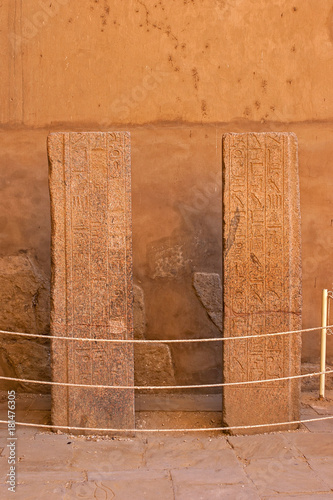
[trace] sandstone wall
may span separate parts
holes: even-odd
[[[136,338],[179,338],[221,336],[221,306],[217,298],[221,273],[221,137],[224,132],[269,131],[291,131],[297,134],[299,142],[303,256],[303,327],[319,326],[321,289],[333,287],[333,219],[332,208],[333,106],[331,84],[333,73],[333,3],[326,0],[173,0],[26,0],[4,0],[1,5],[0,38],[3,66],[0,82],[1,190],[0,206],[1,254],[1,295],[0,327],[48,334],[48,282],[50,274],[50,226],[46,137],[49,132],[67,130],[129,130],[132,135],[133,241],[134,280],[137,287]],[[137,381],[193,383],[218,382],[221,372],[221,346],[208,345],[157,347],[148,352],[136,351]],[[36,341],[27,348],[2,337],[0,347],[0,370],[6,374],[47,377],[48,353],[45,343]],[[303,360],[314,364],[319,358],[319,333],[303,335]],[[329,336],[328,357],[333,360],[333,342]]]

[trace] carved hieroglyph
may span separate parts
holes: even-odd
[[[52,302],[51,325],[52,334],[58,336],[95,339],[133,339],[132,298],[132,252],[130,154],[130,138],[127,132],[113,133],[54,133],[48,137],[48,148],[50,168],[49,180],[51,199],[52,225]],[[59,340],[52,340],[52,359],[53,381],[93,385],[134,385],[133,344],[125,344]],[[130,389],[109,389],[62,387],[54,386],[52,394],[52,424],[84,427],[134,428],[134,391]]]
[[[298,172],[297,139],[293,133],[253,133],[233,134],[223,135],[223,160],[224,182],[223,194],[224,244],[223,256],[224,274],[224,337],[244,336],[301,329],[301,271],[300,248],[300,218]],[[223,368],[225,382],[260,380],[292,376],[300,373],[300,353],[301,341],[299,333],[282,336],[224,341]],[[223,388],[223,412],[224,424],[228,426],[249,425],[297,420],[299,416],[299,379]],[[268,428],[260,428],[254,432],[267,432]],[[269,430],[279,430],[276,426]]]

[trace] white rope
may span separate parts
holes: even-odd
[[[100,385],[78,384],[71,383],[47,381],[32,380],[0,376],[0,380],[14,381],[19,382],[48,385],[73,387],[110,389],[134,389],[139,390],[180,389],[207,388],[211,388],[228,386],[243,385],[271,382],[318,376],[322,374],[332,374],[333,370],[327,370],[322,372],[317,372],[292,376],[251,381],[235,382],[212,384],[186,385],[160,386],[144,386]]]
[[[323,421],[333,419],[332,415],[327,417],[320,417],[311,419],[297,420],[286,422],[272,423],[251,425],[222,427],[200,428],[188,428],[166,429],[125,429],[80,427],[40,424],[19,422],[15,422],[15,425],[49,429],[60,429],[73,430],[88,431],[111,432],[136,433],[138,432],[147,433],[158,432],[156,433],[165,432],[196,432],[221,431],[261,428],[286,425],[301,424],[318,421]],[[0,424],[8,424],[8,421],[0,420]]]
[[[118,339],[86,338],[78,338],[74,337],[58,336],[37,334],[33,334],[0,330],[0,334],[28,337],[34,337],[46,339],[78,341],[83,342],[99,342],[122,343],[127,343],[131,344],[140,343],[146,344],[163,343],[189,343],[210,342],[214,342],[232,340],[240,340],[284,335],[295,334],[305,332],[309,332],[323,329],[321,325],[320,327],[272,333],[261,334],[232,337],[205,338],[191,339],[169,339],[171,340],[164,339],[154,340],[132,339]],[[333,325],[330,325],[325,328],[333,328]],[[105,328],[109,328],[104,325],[98,325],[98,327],[104,326]],[[74,325],[67,325],[74,328]],[[95,325],[88,325],[94,328]]]

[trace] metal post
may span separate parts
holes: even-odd
[[[321,343],[320,369],[321,373],[326,371],[326,349],[327,317],[328,289],[323,289],[322,298],[322,320]],[[320,382],[319,399],[325,399],[325,373],[320,374]]]

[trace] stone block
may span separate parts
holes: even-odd
[[[223,329],[225,337],[252,336],[301,329],[301,295],[300,218],[297,137],[291,133],[231,133],[223,136],[223,212],[224,320]],[[224,382],[241,382],[281,378],[300,374],[300,361],[301,339],[299,333],[282,336],[224,341],[223,364]],[[287,422],[299,419],[299,392],[300,382],[296,379],[239,386],[223,387],[223,418],[226,426],[236,426]],[[238,431],[243,433],[275,431],[280,429],[275,426],[250,430]],[[283,431],[292,426],[280,426]]]
[[[301,456],[300,452],[291,444],[287,441],[284,434],[275,433],[277,434],[264,434],[249,436],[236,436],[228,437],[228,440],[239,459],[249,462],[254,459],[274,459],[285,460]]]
[[[309,460],[309,464],[311,468],[323,482],[324,484],[328,485],[331,490],[333,490],[333,477],[332,473],[333,467],[333,459],[330,457],[323,457],[325,458],[315,459]]]
[[[49,334],[49,295],[50,285],[48,280],[40,268],[35,258],[27,252],[21,252],[20,254],[7,256],[0,259],[0,300],[1,304],[0,317],[0,329],[35,334]],[[9,377],[42,380],[50,380],[49,339],[30,338],[8,335],[1,335],[0,344],[0,374]],[[2,389],[14,389],[24,392],[49,392],[51,387],[44,385],[29,384],[14,382],[1,382]]]
[[[318,459],[322,457],[333,459],[332,434],[328,433],[299,433],[291,434],[291,433],[287,435],[287,439],[296,447],[300,450],[301,454],[305,456],[307,460],[308,459]]]
[[[92,441],[91,442],[74,440],[73,445],[73,453],[71,462],[71,466],[76,470],[86,470],[93,474],[111,474],[117,471],[129,471],[134,469],[138,469],[144,465],[144,458],[145,446],[142,441],[133,439],[109,440],[99,440],[99,442]]]
[[[220,467],[215,466],[211,467],[199,467],[195,464],[188,467],[180,467],[171,470],[172,478],[175,485],[176,497],[185,498],[185,497],[181,495],[183,489],[187,487],[201,487],[201,491],[191,491],[192,495],[189,495],[187,498],[200,498],[199,493],[203,494],[202,488],[214,487],[215,490],[219,485],[221,489],[217,492],[221,495],[214,497],[217,498],[224,498],[223,493],[223,489],[228,485],[246,485],[251,486],[250,482],[244,472],[242,465],[238,463],[236,457],[230,453],[230,462],[227,461]],[[209,498],[214,498],[208,495],[203,497],[205,500]]]
[[[101,339],[133,339],[133,321],[131,197],[130,154],[130,138],[127,132],[92,133],[54,133],[49,136],[48,149],[50,168],[49,179],[51,199],[52,233],[52,295],[51,330],[53,335],[76,338]],[[54,381],[90,385],[133,386],[134,377],[133,348],[131,344],[52,340],[52,372]],[[53,387],[52,424],[83,427],[118,428],[134,428],[134,389],[110,389]]]
[[[75,498],[84,498],[109,499],[126,500],[133,498],[140,500],[155,500],[157,496],[164,500],[174,500],[173,486],[168,471],[154,471],[140,470],[138,471],[124,471],[105,474],[88,472],[88,481],[82,484],[73,483],[69,496],[64,500]]]
[[[175,376],[169,346],[164,344],[137,344],[135,347],[135,384],[141,386],[148,385],[152,385],[156,386],[161,385],[176,385]]]
[[[175,385],[175,377],[170,348],[167,344],[154,344],[151,345],[147,344],[134,344],[134,351],[135,379],[135,385],[139,386],[150,385]],[[133,308],[134,338],[136,339],[145,340],[146,319],[145,312],[145,302],[143,289],[135,284],[133,288],[134,296]]]
[[[176,484],[175,491],[177,500],[190,500],[194,499],[207,500],[262,500],[254,488],[250,486],[242,484],[237,484],[233,485],[227,484],[222,484],[218,473],[222,471],[217,472],[215,482],[206,484],[206,478],[202,477],[201,481],[197,481],[193,484],[190,480],[187,482]],[[226,472],[230,472],[228,468]]]
[[[152,444],[147,451],[145,457],[147,467],[152,470],[157,469],[178,469],[191,471],[192,481],[196,474],[195,470],[204,469],[212,471],[222,470],[225,474],[225,478],[229,477],[230,482],[237,482],[245,480],[244,472],[238,463],[233,451],[229,449],[219,449],[213,450],[200,448],[200,443],[194,441],[184,444],[185,440],[181,439],[179,445],[175,445],[173,440]],[[235,477],[235,481],[231,481],[231,475]],[[226,472],[229,468],[229,474]]]
[[[275,460],[271,458],[267,459],[252,460],[249,465],[245,466],[245,472],[258,491],[261,498],[265,498],[274,494],[279,498],[280,494],[287,493],[291,494],[304,493],[325,493],[330,492],[330,487],[315,474],[308,464],[302,458],[284,460],[277,457]]]
[[[220,276],[216,273],[195,272],[193,279],[193,285],[198,296],[202,304],[205,308],[210,318],[220,331],[222,331],[222,289]]]

